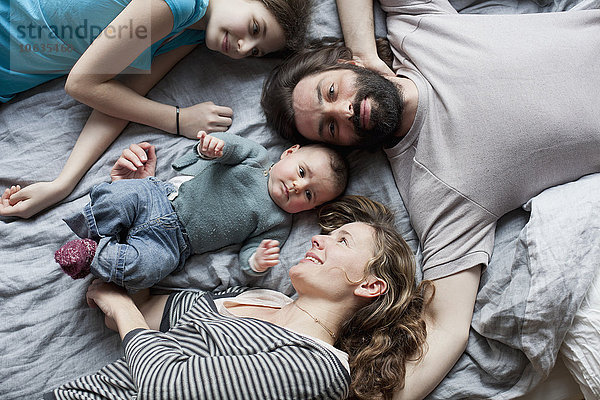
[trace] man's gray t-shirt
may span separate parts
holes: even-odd
[[[493,248],[496,221],[505,213],[520,206],[545,188],[577,179],[586,174],[600,171],[600,10],[574,11],[544,14],[510,15],[460,15],[444,0],[398,5],[396,0],[380,2],[387,15],[388,38],[394,52],[396,73],[412,80],[418,88],[419,100],[415,121],[407,135],[394,147],[386,150],[397,184],[423,248],[423,271],[425,279],[438,279],[480,264],[487,265]]]

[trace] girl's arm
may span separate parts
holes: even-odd
[[[147,125],[172,133],[176,133],[176,113],[174,105],[167,105],[148,99],[141,93],[113,78],[124,70],[153,43],[155,43],[169,34],[173,27],[173,15],[168,5],[162,0],[132,0],[88,48],[73,67],[67,79],[65,89],[71,96],[103,113],[123,120],[136,122]],[[220,107],[210,103],[195,106],[198,110],[182,110],[180,117],[180,133],[193,138],[199,130],[214,131],[224,131],[231,123],[232,110],[227,107]],[[109,34],[108,29],[115,29],[118,33]],[[131,32],[141,32],[141,34],[128,34]]]
[[[95,110],[93,110],[76,142],[74,147],[66,163],[58,177],[53,182],[41,182],[30,185],[17,191],[4,192],[0,206],[0,216],[15,216],[23,218],[28,218],[57,203],[69,195],[86,172],[93,165],[127,125],[128,121],[112,117]],[[176,63],[194,49],[194,45],[180,47],[159,56],[153,62],[151,74],[131,75],[124,80],[124,84],[141,96],[146,94]],[[172,119],[175,123],[175,115]]]
[[[396,76],[392,70],[378,57],[375,39],[373,12],[373,0],[337,0],[338,13],[342,28],[345,44],[350,48],[357,59],[363,66],[384,75]]]
[[[427,327],[427,345],[423,359],[419,362],[412,362],[407,364],[404,388],[394,394],[393,400],[412,399],[423,399],[440,383],[456,362],[463,352],[467,344],[472,316],[480,279],[481,267],[477,266],[435,281],[435,293],[431,303],[426,307],[425,316]]]

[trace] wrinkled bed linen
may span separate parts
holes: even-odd
[[[87,307],[84,297],[90,278],[75,281],[64,274],[53,260],[53,252],[74,236],[61,219],[83,207],[89,199],[87,194],[93,185],[109,180],[109,170],[121,151],[132,142],[148,141],[157,146],[157,177],[167,180],[174,176],[170,162],[185,153],[194,141],[160,132],[152,128],[131,124],[90,170],[70,195],[56,206],[28,220],[0,218],[0,399],[31,399],[64,382],[95,371],[122,355],[118,335],[104,327],[103,317],[99,311]],[[454,369],[429,398],[506,398],[502,393],[523,393],[549,372],[569,322],[553,313],[534,323],[526,312],[533,312],[536,302],[554,302],[561,296],[570,300],[564,311],[574,308],[571,287],[556,282],[555,291],[541,291],[531,283],[535,276],[530,263],[531,229],[527,227],[528,212],[517,210],[500,219],[497,229],[497,240],[491,263],[483,275],[468,348]],[[0,105],[0,189],[17,183],[23,186],[39,181],[50,181],[58,175],[90,111],[64,93],[64,77],[20,94],[8,104]],[[234,108],[234,121],[228,132],[255,140],[266,146],[274,159],[289,145],[266,127],[259,104],[263,78],[279,60],[274,58],[234,61],[204,49],[198,49],[181,61],[148,95],[162,102],[185,107],[205,100]],[[238,246],[231,246],[217,252],[191,257],[182,272],[165,279],[161,286],[172,288],[220,289],[239,284],[269,287],[289,294],[293,293],[286,271],[308,250],[310,237],[318,231],[314,211],[294,216],[294,229],[281,253],[281,264],[264,277],[250,280],[236,267]],[[397,213],[397,225],[420,260],[418,241],[411,227],[386,159],[381,152],[370,154],[357,151],[350,154],[351,180],[347,193],[368,195],[388,205]],[[334,0],[318,1],[311,37],[340,36]],[[376,18],[378,34],[386,34],[379,11]],[[464,4],[466,10],[481,3]],[[516,6],[511,12],[520,12]]]
[[[600,174],[593,174],[571,183],[548,189],[532,199],[524,207],[532,213],[528,221],[516,237],[511,238],[507,224],[526,221],[525,211],[516,210],[512,221],[505,220],[497,231],[498,237],[490,265],[483,274],[475,308],[467,349],[447,377],[429,397],[433,399],[465,398],[474,399],[511,399],[522,395],[549,375],[558,355],[558,351],[588,290],[593,277],[600,268]],[[475,376],[479,384],[472,384]]]

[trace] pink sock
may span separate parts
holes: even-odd
[[[95,254],[97,246],[97,243],[91,239],[77,239],[68,242],[55,252],[55,260],[61,267],[65,273],[75,279],[79,279],[83,278],[89,274],[91,262]]]

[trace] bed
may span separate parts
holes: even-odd
[[[432,399],[467,398],[509,399],[525,395],[529,399],[571,399],[600,398],[598,356],[583,332],[587,326],[596,326],[596,341],[598,335],[598,277],[600,254],[600,177],[593,176],[543,192],[524,207],[506,215],[498,222],[496,243],[490,265],[483,273],[467,350],[446,378],[428,397]],[[39,399],[43,393],[62,383],[98,369],[123,355],[117,334],[105,328],[102,313],[85,305],[84,294],[91,278],[74,281],[62,272],[53,259],[54,252],[74,235],[61,219],[85,206],[91,186],[109,180],[108,171],[123,149],[133,142],[147,141],[156,145],[158,160],[157,177],[167,180],[175,175],[169,163],[187,151],[194,142],[131,123],[67,198],[54,207],[28,220],[0,217],[0,399]],[[62,77],[22,94],[0,108],[0,188],[51,180],[58,175],[91,109],[64,94]],[[186,106],[207,100],[234,108],[234,122],[228,132],[256,140],[267,147],[275,159],[289,144],[267,128],[259,104],[263,78],[280,60],[276,58],[250,59],[238,62],[200,48],[184,58],[148,95],[165,103]],[[308,250],[308,239],[318,231],[314,211],[295,215],[292,233],[282,250],[281,264],[262,278],[247,279],[237,268],[237,245],[190,258],[183,271],[160,283],[161,288],[210,290],[242,285],[270,287],[291,295],[293,291],[287,279],[287,269]],[[397,225],[421,262],[417,239],[411,227],[384,154],[355,151],[350,154],[351,180],[346,193],[367,195],[388,205],[397,215]],[[461,12],[500,13],[556,11],[593,6],[593,2],[564,1],[556,2],[514,1],[511,6],[490,1],[454,0],[454,6]],[[341,36],[334,0],[319,0],[316,4],[310,37]],[[377,34],[385,35],[384,17],[376,6]]]

